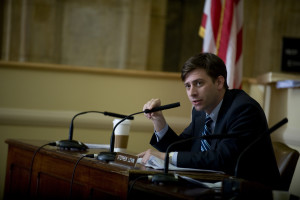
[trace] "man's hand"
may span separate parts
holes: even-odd
[[[161,106],[161,102],[160,99],[152,99],[146,103],[143,107],[143,110],[149,109],[150,110],[156,107],[157,107]],[[155,119],[160,117],[162,114],[162,112],[160,111],[156,112],[148,113],[144,113],[144,114],[148,119],[155,120]]]
[[[165,119],[162,113],[162,111],[158,111],[156,112],[148,113],[144,113],[144,114],[148,119],[152,120],[154,127],[155,130],[158,131],[162,130],[165,127],[166,123]],[[143,108],[143,110],[149,109],[150,110],[156,107],[157,107],[161,106],[161,102],[160,99],[152,99],[146,103]]]
[[[158,150],[149,149],[137,155],[140,158],[142,158],[142,162],[143,164],[147,163],[147,162],[149,159],[151,155],[152,155],[163,160],[165,159],[165,153],[157,151]]]

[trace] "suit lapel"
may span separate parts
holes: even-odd
[[[219,134],[217,135],[223,134],[227,134],[223,132],[224,130],[225,125],[226,121],[226,115],[227,111],[229,108],[233,100],[232,90],[227,90],[225,93],[221,107],[219,112],[217,121],[215,125],[214,135],[215,134]],[[212,140],[211,147],[213,149],[215,149],[217,144],[218,140]]]
[[[193,110],[193,136],[201,136],[203,129],[204,131],[205,117],[205,112],[201,111],[199,111]],[[200,138],[195,140],[191,150],[194,151],[198,152],[200,150],[201,146],[201,140]]]

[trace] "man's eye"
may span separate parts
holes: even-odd
[[[185,85],[185,88],[188,89],[190,88],[190,85]]]
[[[202,82],[198,82],[197,81],[196,86],[201,86],[202,84]]]

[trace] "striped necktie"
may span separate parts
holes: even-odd
[[[211,118],[210,117],[206,117],[205,122],[204,129],[202,133],[202,136],[206,135],[210,135],[212,134],[211,127],[211,123],[213,122]],[[207,140],[203,139],[201,141],[201,149],[202,153],[204,151],[206,151],[210,149],[210,144]]]

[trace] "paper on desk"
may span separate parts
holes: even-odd
[[[90,149],[109,149],[110,147],[110,145],[108,144],[84,144]]]
[[[150,167],[156,169],[164,169],[164,160],[161,159],[154,156],[150,156],[150,157],[146,164],[145,165],[146,167]],[[207,172],[216,173],[225,174],[225,173],[221,171],[209,170],[204,169],[186,168],[181,168],[171,164],[169,164],[169,170],[180,171],[190,171]],[[141,162],[142,158],[138,158],[137,163],[143,164]]]
[[[221,181],[213,183],[200,181],[198,180],[196,180],[186,176],[179,175],[177,175],[181,178],[185,180],[200,186],[206,188],[220,188],[222,187],[222,183]]]

